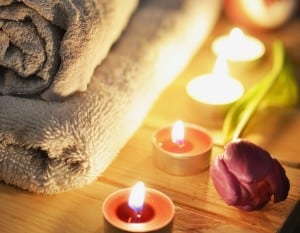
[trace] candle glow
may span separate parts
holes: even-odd
[[[229,71],[228,66],[226,60],[227,59],[223,56],[221,55],[217,57],[216,61],[214,66],[212,75],[216,78],[221,77],[228,77],[229,75]]]
[[[145,187],[143,182],[137,182],[130,193],[129,199],[128,202],[128,206],[132,209],[138,213],[140,213],[143,208],[145,196]]]
[[[180,121],[176,121],[172,129],[171,138],[172,142],[178,145],[180,145],[184,144],[185,132],[184,126],[183,122],[179,120]]]
[[[256,60],[263,56],[265,52],[265,47],[262,42],[255,38],[251,36],[245,35],[241,29],[237,28],[233,28],[228,35],[219,37],[213,42],[212,47],[213,52],[218,56],[222,55],[226,57],[229,61],[238,62],[243,62]]]
[[[185,138],[185,128],[184,124],[181,120],[177,120],[170,131],[170,135],[164,140],[160,142],[160,146],[164,149],[172,153],[176,153],[183,154],[192,151],[194,146],[192,142],[191,144],[190,138]]]
[[[212,137],[206,129],[194,124],[184,123],[178,120],[175,124],[160,128],[154,133],[152,142],[153,144],[153,148],[154,162],[157,167],[172,175],[193,175],[203,170],[209,166],[211,150],[213,143]]]
[[[226,60],[223,56],[219,56],[216,61],[213,72],[210,74],[208,74],[197,77],[189,82],[187,86],[187,91],[190,97],[199,102],[212,105],[222,105],[230,103],[236,100],[242,96],[244,89],[241,83],[237,80],[233,78],[228,75],[228,68]]]
[[[149,232],[154,233],[171,233],[173,226],[173,219],[175,210],[173,202],[169,197],[155,189],[146,188],[143,182],[139,181],[131,188],[120,189],[108,196],[105,200],[103,204],[104,228],[105,233],[129,232],[136,233],[145,233]]]
[[[143,223],[150,221],[153,216],[154,215],[153,210],[145,201],[146,191],[145,186],[143,182],[139,181],[134,185],[129,194],[129,196],[127,202],[122,203],[117,209],[117,214],[120,219],[125,222],[138,224]]]

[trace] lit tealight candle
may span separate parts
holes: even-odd
[[[213,120],[218,120],[223,119],[224,116],[229,107],[243,95],[244,91],[243,85],[237,80],[233,78],[228,75],[228,69],[226,61],[224,57],[218,56],[214,69],[212,73],[202,75],[195,78],[190,81],[187,86],[187,92],[190,97],[197,102],[202,111],[203,116],[207,116]]]
[[[245,35],[241,29],[237,28],[233,28],[229,35],[225,35],[218,38],[213,42],[212,47],[213,52],[218,56],[224,56],[231,63],[236,64],[240,66],[244,63],[244,66],[256,63],[258,61],[262,58],[265,53],[265,47],[263,43],[259,40],[249,35]]]
[[[154,133],[153,140],[153,150],[154,162],[157,167],[166,172],[173,175],[193,175],[198,173],[208,167],[209,165],[210,158],[213,141],[211,136],[208,130],[196,125],[188,123],[184,123],[181,121],[177,121],[174,125],[161,128]]]
[[[114,233],[135,232],[144,233],[148,232],[155,233],[171,233],[173,227],[174,209],[174,205],[171,199],[164,194],[154,189],[146,188],[145,187],[143,182],[139,182],[132,188],[122,189],[113,193],[107,197],[103,204],[104,226],[104,233]]]

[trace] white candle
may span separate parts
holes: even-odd
[[[219,56],[217,60],[214,69],[213,73],[207,74],[202,75],[195,78],[190,81],[187,86],[187,92],[190,97],[199,102],[210,105],[226,105],[231,103],[235,101],[241,97],[244,93],[244,89],[241,83],[237,80],[229,76],[226,61],[223,57]]]
[[[218,38],[213,42],[212,47],[213,52],[218,56],[225,56],[228,61],[233,62],[248,62],[255,61],[259,59],[264,55],[265,51],[265,47],[263,43],[259,40],[251,36],[245,35],[241,29],[237,28],[233,28],[229,35],[222,36]]]
[[[186,87],[188,95],[193,99],[195,111],[199,111],[199,121],[204,123],[212,127],[218,126],[217,127],[221,126],[225,116],[227,112],[231,105],[235,102],[243,95],[244,91],[243,85],[237,80],[229,76],[227,72],[227,64],[224,58],[218,57],[213,72],[199,76],[191,80]]]

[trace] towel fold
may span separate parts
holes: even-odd
[[[0,2],[0,95],[23,95],[27,96],[40,95],[47,100],[60,100],[78,91],[85,91],[95,68],[107,55],[110,48],[120,35],[137,5],[138,0],[82,0],[78,1],[72,0],[48,0],[44,1],[36,0],[8,0]]]
[[[188,63],[197,50],[203,43],[215,24],[221,8],[221,0],[142,0],[123,35],[114,46],[105,60],[96,68],[87,90],[82,93],[76,93],[62,102],[43,101],[39,99],[10,96],[0,96],[0,180],[32,192],[43,193],[56,193],[82,187],[98,178],[141,124],[152,105],[164,89],[169,85]]]

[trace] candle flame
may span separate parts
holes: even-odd
[[[143,209],[144,202],[145,198],[145,186],[143,182],[139,181],[133,187],[128,200],[128,206],[132,209],[138,213],[139,212]]]
[[[228,65],[226,60],[224,56],[220,55],[217,58],[217,59],[214,66],[213,72],[213,76],[216,77],[227,77],[229,72]]]
[[[238,43],[243,40],[245,36],[243,32],[240,28],[234,27],[236,28],[234,28],[230,31],[229,38],[231,44],[232,42],[232,45],[235,45],[233,44]]]
[[[236,27],[231,29],[229,34],[216,39],[212,45],[212,48],[215,54],[225,56],[226,60],[237,62],[245,62],[257,59],[261,57],[265,52],[265,47],[263,43],[254,37],[245,34],[240,28]]]
[[[173,143],[180,145],[184,143],[185,132],[184,129],[184,125],[182,121],[178,120],[179,121],[176,121],[172,129],[172,133],[171,138]]]
[[[253,59],[262,56],[265,50],[264,46],[260,41],[253,37],[249,36],[248,36],[239,28],[233,28],[230,33],[229,36],[226,47],[230,50],[225,53],[230,54],[232,54],[230,56],[235,60],[244,61],[242,60]]]

